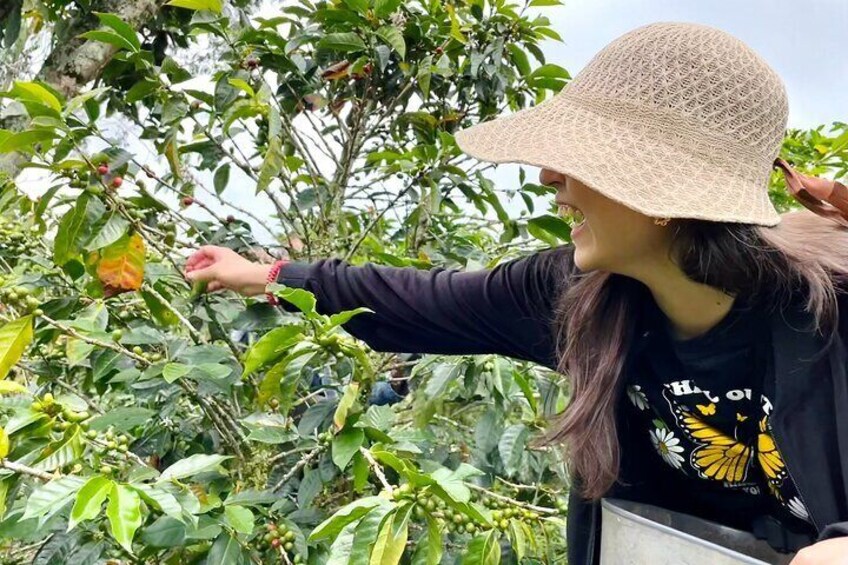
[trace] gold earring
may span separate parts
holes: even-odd
[[[654,220],[654,224],[656,225],[665,226],[669,223],[670,219],[671,218],[665,218],[659,219],[661,218],[655,218]]]

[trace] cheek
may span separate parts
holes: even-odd
[[[653,226],[646,225],[644,219],[628,215],[614,214],[594,217],[587,230],[575,239],[575,262],[580,270],[591,270],[598,269],[610,271],[624,271],[635,260],[650,254],[658,248],[657,233]]]

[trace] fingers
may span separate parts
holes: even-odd
[[[210,265],[220,259],[226,250],[223,248],[216,246],[210,246],[202,246],[188,258],[185,268],[187,272]]]
[[[213,264],[202,268],[198,268],[186,273],[186,278],[190,281],[194,282],[199,281],[209,281],[211,285],[218,275],[218,270],[217,265]]]
[[[207,287],[207,292],[213,292],[218,291],[223,289],[224,287],[220,282],[216,281],[210,281]]]

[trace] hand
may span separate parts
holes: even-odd
[[[272,266],[252,262],[242,257],[230,249],[217,246],[203,246],[188,258],[185,269],[186,278],[192,282],[204,281],[208,282],[207,291],[211,292],[226,288],[237,292],[245,296],[264,294],[269,272]]]
[[[790,563],[790,565],[848,565],[848,537],[835,537],[837,538],[828,539],[803,548],[798,551]]]

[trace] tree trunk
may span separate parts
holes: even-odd
[[[54,50],[49,54],[38,76],[39,79],[49,84],[69,98],[77,95],[85,85],[97,78],[116,51],[114,46],[104,43],[78,38],[80,34],[100,28],[99,21],[92,12],[105,12],[115,14],[136,30],[154,17],[166,0],[95,0],[91,5],[87,15],[76,18],[63,28],[62,37],[56,37]],[[0,173],[6,173],[11,178],[15,178],[25,161],[25,156],[15,153],[0,156]]]

